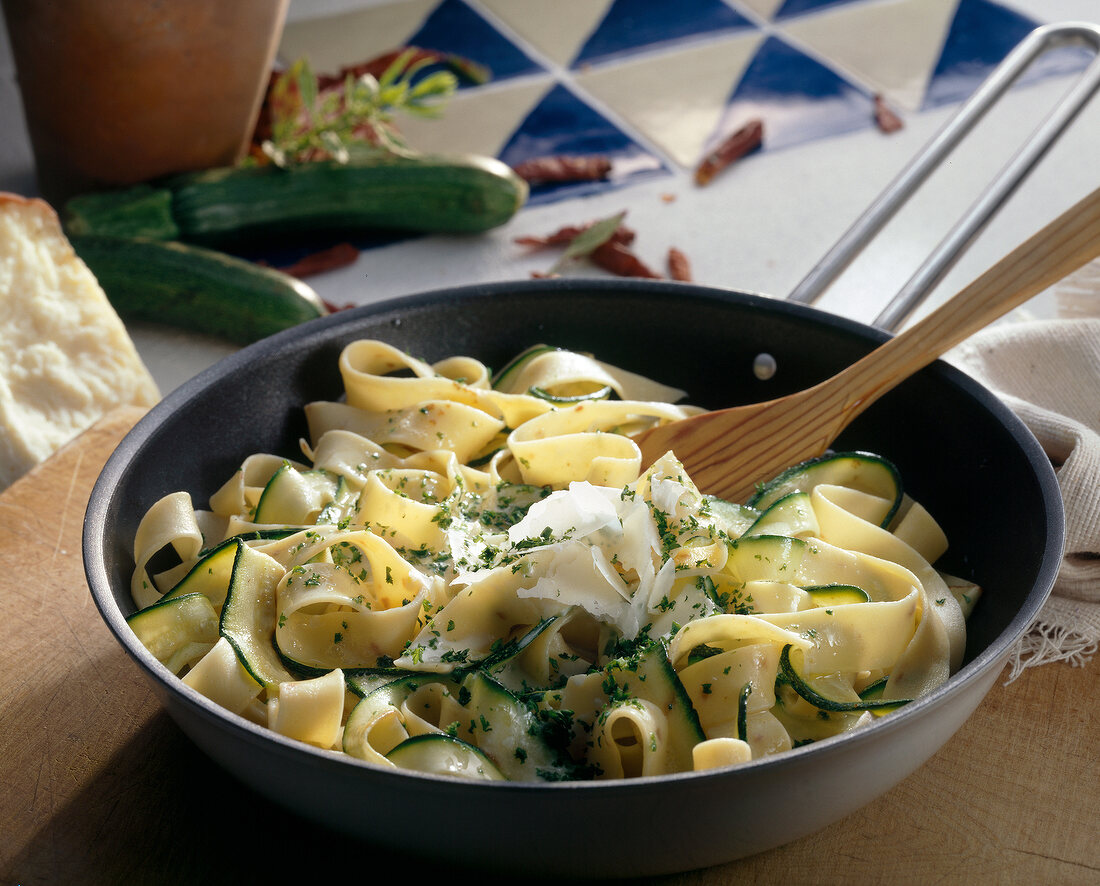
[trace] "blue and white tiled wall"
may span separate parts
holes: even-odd
[[[465,84],[440,120],[401,122],[410,143],[423,150],[470,151],[499,157],[510,164],[548,154],[600,154],[613,160],[612,173],[607,181],[539,186],[532,191],[532,205],[617,187],[695,166],[709,148],[753,117],[765,120],[764,152],[874,126],[874,99],[879,95],[901,118],[965,100],[1015,45],[1039,23],[995,0],[394,0],[343,13],[288,23],[280,53],[285,62],[305,54],[317,71],[333,71],[408,44],[458,54],[489,68],[492,75],[488,84]],[[1027,76],[1034,78],[1081,69],[1090,59],[1084,51],[1062,50],[1047,55]]]

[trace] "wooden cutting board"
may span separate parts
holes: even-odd
[[[102,463],[140,414],[127,410],[110,416],[0,495],[0,881],[4,884],[197,884],[281,882],[283,872],[312,871],[306,881],[359,882],[393,864],[411,863],[400,876],[417,878],[425,863],[362,847],[284,811],[230,779],[196,749],[161,709],[142,676],[101,621],[83,577],[80,528],[88,496]],[[1080,669],[1056,663],[1027,671],[1011,685],[997,684],[972,718],[929,763],[877,801],[829,828],[785,847],[723,866],[651,881],[670,884],[771,883],[959,883],[1094,884],[1100,881],[1100,722],[1100,660]],[[425,840],[444,822],[429,822],[424,828]]]

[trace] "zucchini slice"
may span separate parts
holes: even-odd
[[[798,492],[810,493],[817,485],[828,484],[848,486],[890,501],[892,505],[880,525],[888,526],[902,501],[902,484],[896,467],[886,459],[870,453],[854,451],[827,454],[791,467],[760,487],[746,504],[762,512],[788,494]]]
[[[439,687],[439,691],[428,695],[423,702],[425,709],[412,711],[448,737],[457,738],[493,762],[494,768],[504,778],[517,781],[562,780],[568,777],[569,762],[546,743],[538,716],[515,695],[483,671],[473,670],[462,677],[410,672],[367,693],[352,709],[344,730],[344,751],[360,758],[369,758],[365,745],[371,726],[389,712],[406,708],[422,688],[432,685]]]
[[[527,348],[514,357],[499,370],[492,378],[491,383],[494,390],[503,390],[518,373],[520,369],[536,356],[543,353],[559,350],[557,347],[544,344],[537,344]]]
[[[648,644],[635,655],[610,662],[604,667],[605,687],[613,687],[616,699],[638,698],[649,702],[666,714],[668,727],[668,771],[690,771],[693,767],[692,748],[706,738],[697,713],[688,694],[671,663],[662,644],[655,642]]]
[[[346,753],[364,759],[370,759],[371,754],[368,745],[370,729],[380,717],[396,709],[400,709],[417,690],[429,684],[438,684],[442,696],[457,698],[460,683],[448,675],[402,671],[400,676],[366,691],[348,715],[343,734],[343,748]],[[439,718],[438,712],[424,711],[424,718],[434,727]],[[360,689],[367,689],[360,683]]]
[[[869,685],[859,693],[860,698],[869,701],[876,701],[881,699],[888,681],[889,677],[882,677]]]
[[[218,616],[207,596],[196,592],[161,600],[127,617],[127,623],[145,647],[174,674],[178,674],[188,664],[196,661],[212,648],[218,639]]]
[[[588,393],[569,396],[555,395],[538,386],[533,386],[527,391],[531,396],[559,405],[575,405],[579,403],[597,400],[604,400],[610,398],[612,391],[611,386],[605,386]]]
[[[220,621],[220,633],[233,647],[242,663],[252,676],[267,689],[272,689],[279,683],[297,679],[283,665],[274,644],[274,636],[277,619],[276,588],[285,570],[276,560],[238,541],[233,571]]]
[[[774,581],[794,583],[807,547],[806,540],[785,536],[758,535],[735,540],[727,545],[729,553],[725,569],[741,581]]]
[[[300,471],[289,463],[284,463],[271,477],[260,496],[254,518],[255,522],[265,524],[315,525],[319,514],[336,500],[338,489],[337,476],[321,469]]]
[[[402,742],[387,754],[386,758],[402,769],[408,769],[434,775],[448,775],[477,780],[492,781],[502,781],[506,778],[487,756],[476,747],[444,733],[430,733],[412,737]]]
[[[819,534],[819,528],[809,493],[796,490],[783,496],[769,506],[743,534],[742,538],[764,535],[786,536],[815,535]]]
[[[349,485],[345,477],[339,476],[336,481],[336,485],[332,500],[325,505],[318,514],[315,521],[316,525],[327,524],[337,525],[348,519],[351,515],[358,500],[359,493]]]
[[[856,603],[863,603],[870,602],[871,598],[863,589],[852,585],[840,584],[832,584],[802,588],[810,596],[814,605],[818,607],[828,607]]]
[[[549,616],[532,625],[526,632],[503,643],[494,643],[488,655],[477,663],[478,667],[492,673],[498,671],[509,662],[526,649],[531,642],[557,618],[557,616]]]
[[[515,781],[559,781],[569,778],[569,767],[544,739],[539,721],[535,713],[501,684],[482,671],[474,671],[463,680],[459,698],[471,715],[468,723],[460,725],[458,736],[475,745],[493,761],[506,778]]]
[[[702,497],[703,504],[701,509],[703,513],[708,513],[713,517],[715,525],[731,539],[735,539],[743,535],[760,517],[760,512],[743,504],[736,503],[705,493]]]
[[[163,599],[170,599],[194,593],[200,593],[207,597],[215,608],[220,610],[224,603],[232,576],[239,542],[237,538],[232,538],[221,543],[208,551],[173,588],[166,593]]]
[[[841,713],[869,711],[879,715],[888,713],[908,703],[912,699],[904,699],[885,701],[881,700],[881,688],[878,698],[873,697],[875,693],[868,694],[866,690],[860,701],[841,701],[823,696],[807,683],[794,667],[790,659],[790,644],[783,647],[780,658],[780,677],[804,700],[820,710]]]
[[[348,690],[360,699],[364,698],[373,691],[408,674],[395,668],[383,668],[356,669],[344,669],[345,683]]]
[[[737,736],[741,741],[748,742],[748,730],[747,726],[748,714],[748,700],[752,690],[752,683],[746,683],[742,688],[738,697],[737,722]]]

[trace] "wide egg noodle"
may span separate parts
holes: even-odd
[[[774,687],[780,664],[779,649],[773,643],[749,643],[702,659],[679,670],[679,676],[699,716],[702,727],[707,734],[736,734],[736,722],[740,695],[746,686],[751,687],[746,704],[749,714],[769,710],[775,703]]]
[[[468,720],[468,714],[458,703],[447,685],[441,682],[426,682],[413,691],[403,700],[398,708],[401,715],[401,720],[409,736],[423,735],[442,732],[442,724],[460,723],[459,735],[473,744],[471,731],[466,724]]]
[[[560,398],[588,395],[605,388],[613,390],[621,400],[638,400],[674,403],[685,397],[685,392],[598,360],[589,355],[556,348],[547,350],[527,360],[519,370],[502,386],[505,393],[524,394],[536,389]]]
[[[347,403],[369,413],[386,414],[432,400],[457,400],[476,406],[484,387],[477,387],[477,379],[487,377],[487,370],[478,361],[463,360],[463,367],[474,374],[474,384],[467,383],[471,380],[459,374],[448,376],[425,362],[382,342],[370,340],[359,340],[349,344],[342,350],[338,364],[343,379]],[[454,359],[445,361],[453,373],[458,366]]]
[[[567,603],[538,597],[525,597],[518,593],[519,588],[535,581],[548,567],[552,558],[538,551],[527,553],[512,563],[476,573],[457,576],[455,586],[466,583],[441,610],[433,614],[428,622],[412,640],[408,649],[395,663],[400,668],[448,673],[457,666],[483,661],[502,642],[515,641],[546,618],[563,615],[568,608]]]
[[[178,492],[165,495],[149,509],[140,522],[134,539],[134,555],[136,566],[131,581],[131,594],[139,609],[150,606],[160,598],[162,591],[148,571],[148,564],[155,555],[165,548],[170,546],[184,563],[193,561],[202,548],[203,539],[189,493]],[[172,586],[169,582],[162,590],[167,590]]]
[[[442,549],[446,541],[445,532],[439,521],[440,509],[434,494],[447,484],[445,478],[433,472],[397,469],[372,472],[367,478],[358,500],[357,513],[351,525],[368,526],[374,532],[387,538],[395,547]],[[448,489],[440,498],[446,498]]]
[[[340,737],[344,710],[345,686],[343,674],[340,669],[335,669],[324,675],[308,679],[284,682],[279,685],[277,693],[268,701],[269,728],[280,734],[325,749],[335,746]]]
[[[693,749],[693,768],[697,771],[716,769],[748,763],[753,757],[753,750],[749,742],[730,736],[710,738],[697,744]]]
[[[617,779],[660,775],[681,770],[670,760],[667,737],[668,727],[666,714],[650,701],[643,699],[633,699],[629,702],[616,704],[604,710],[598,718],[593,737],[593,746],[588,757],[599,769],[599,778]]]
[[[406,451],[422,451],[434,449],[445,449],[454,453],[459,460],[465,462],[482,452],[505,427],[502,416],[454,399],[430,399],[384,413],[375,413],[338,403],[313,403],[314,427],[320,429],[338,413],[349,419],[346,429],[370,440],[381,448],[389,447],[391,451],[400,446]]]
[[[560,487],[574,480],[584,480],[600,486],[621,487],[636,480],[641,467],[641,450],[625,433],[635,433],[659,422],[676,420],[689,414],[682,406],[634,401],[590,401],[544,413],[512,431],[508,438],[508,449],[518,465],[523,482]]]
[[[488,370],[477,361],[448,359],[432,366],[381,342],[364,340],[351,343],[341,353],[339,365],[345,388],[347,403],[368,412],[389,416],[401,410],[415,409],[430,401],[454,401],[477,409],[489,416],[502,419],[507,426],[516,427],[534,416],[552,408],[550,403],[533,397],[508,394],[482,386]],[[403,369],[409,375],[393,375]]]
[[[306,470],[308,466],[272,454],[264,453],[257,453],[249,456],[243,461],[241,467],[210,497],[210,508],[213,513],[226,518],[233,516],[244,516],[255,509],[269,481],[279,469],[287,464],[298,470]]]
[[[222,707],[236,714],[242,714],[250,703],[260,695],[263,687],[242,665],[229,641],[222,636],[210,651],[191,668],[182,678],[184,683]]]
[[[943,530],[938,523],[921,504],[906,497],[903,501],[903,508],[891,530],[895,537],[907,544],[929,563],[935,563],[948,549],[948,540]]]
[[[712,646],[721,649],[731,649],[751,643],[767,642],[781,647],[788,645],[805,650],[813,648],[811,640],[796,632],[775,624],[763,617],[733,613],[723,613],[692,621],[682,627],[673,638],[669,645],[669,659],[678,671],[688,664],[692,650],[698,646]]]
[[[384,539],[367,531],[354,531],[332,535],[323,549],[325,558],[293,567],[283,576],[277,591],[278,624],[274,635],[279,650],[294,661],[313,669],[375,667],[381,658],[396,658],[419,625],[426,603],[440,602],[433,593],[435,583],[408,564]]]
[[[916,550],[893,534],[854,516],[831,499],[829,486],[815,490],[815,507],[822,529],[822,538],[849,549],[896,563],[915,576],[922,615],[912,649],[891,680],[888,690],[891,697],[914,697],[941,685],[961,664],[965,643],[965,620],[958,602],[940,575]]]
[[[335,413],[341,415],[360,412],[352,407],[339,403],[318,402],[307,405],[307,414],[311,416],[324,416],[324,420],[319,418],[317,427],[310,420],[312,448],[303,443],[303,450],[316,466],[333,474],[358,487],[362,486],[366,474],[373,470],[397,466],[402,460],[365,436],[350,421],[347,427],[329,427],[328,420],[335,420]]]
[[[602,633],[600,622],[582,607],[576,605],[543,626],[527,644],[520,654],[494,675],[511,688],[526,692],[532,687],[545,687],[558,684],[569,677],[584,673],[594,666],[598,658]]]
[[[270,539],[257,539],[247,543],[258,551],[276,560],[287,570],[303,564],[317,557],[329,546],[331,537],[338,531],[335,526],[321,525],[316,527],[303,528],[285,535]]]
[[[869,593],[871,601],[827,607],[800,608],[794,611],[766,612],[751,616],[813,641],[808,647],[803,647],[807,669],[812,673],[826,673],[837,670],[850,672],[890,668],[896,663],[916,632],[920,613],[920,583],[910,571],[889,561],[843,549],[818,539],[791,548],[800,552],[791,571],[791,578],[804,586],[838,584],[858,586]]]

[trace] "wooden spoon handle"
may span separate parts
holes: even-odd
[[[973,334],[1100,255],[1100,193],[1098,189],[1055,219],[949,300],[915,324],[818,387],[845,390],[845,424],[906,378]]]

